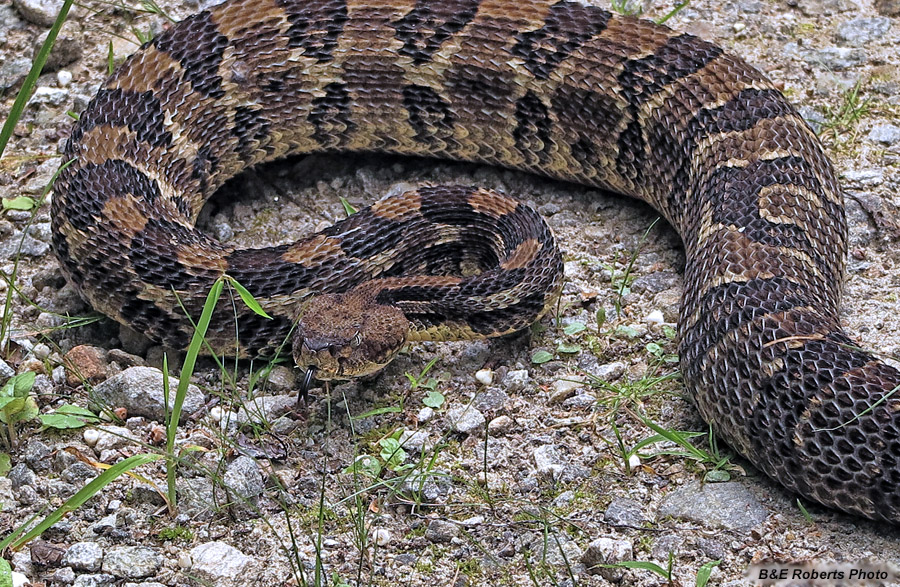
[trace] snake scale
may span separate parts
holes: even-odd
[[[180,22],[129,58],[104,84],[74,128],[65,153],[76,160],[60,174],[52,204],[53,248],[67,277],[96,308],[166,344],[183,347],[190,330],[171,292],[178,291],[190,311],[197,311],[211,282],[226,271],[248,287],[275,319],[241,316],[240,352],[257,352],[284,338],[291,325],[293,297],[317,286],[335,294],[352,286],[370,270],[349,258],[382,258],[398,246],[359,236],[381,223],[390,235],[407,234],[390,226],[402,214],[366,213],[354,230],[339,230],[275,249],[234,250],[192,228],[203,203],[223,181],[251,165],[292,154],[359,151],[419,155],[497,165],[611,190],[649,202],[678,230],[686,248],[685,291],[679,323],[679,351],[685,388],[718,434],[765,473],[789,489],[828,506],[874,519],[900,523],[900,396],[892,393],[900,380],[899,371],[854,346],[837,321],[847,239],[841,189],[818,140],[795,110],[760,72],[695,36],[570,0],[232,0]],[[537,317],[544,299],[514,297],[500,321]],[[501,288],[517,286],[509,268],[526,260],[503,260],[496,269]],[[233,320],[224,317],[216,338],[235,351]],[[448,197],[471,202],[473,192],[456,191]],[[409,214],[427,216],[415,201]]]

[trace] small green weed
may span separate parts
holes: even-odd
[[[14,448],[18,445],[16,428],[19,423],[36,418],[40,412],[35,400],[30,394],[36,377],[34,372],[27,371],[9,379],[0,389],[0,422],[6,424],[7,430],[7,436],[3,439],[8,447]]]
[[[158,532],[157,537],[162,541],[177,541],[179,540],[189,542],[193,540],[194,534],[191,529],[180,525],[175,525],[175,526],[164,528]]]
[[[856,135],[856,123],[871,111],[872,101],[870,97],[863,98],[861,94],[861,81],[857,81],[855,85],[844,93],[839,106],[835,107],[829,106],[824,107],[825,120],[822,124],[820,134],[824,136],[829,135],[836,138],[849,132],[849,140],[854,140]]]

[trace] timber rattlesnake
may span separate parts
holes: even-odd
[[[223,181],[251,165],[293,153],[375,151],[490,163],[609,189],[650,202],[679,231],[688,254],[679,347],[685,386],[717,433],[778,483],[824,504],[872,518],[900,522],[900,395],[891,394],[900,379],[898,371],[852,345],[837,321],[847,239],[841,192],[817,138],[784,97],[756,70],[701,38],[569,0],[233,0],[185,20],[140,49],[105,83],[74,128],[65,154],[77,160],[60,174],[53,203],[54,249],[66,275],[97,309],[171,346],[184,346],[190,329],[170,291],[176,289],[190,311],[196,311],[211,283],[225,270],[253,291],[275,320],[241,316],[242,352],[256,352],[284,339],[293,315],[291,294],[308,286],[348,287],[357,277],[327,255],[366,252],[365,241],[337,237],[320,247],[235,250],[192,229],[202,204]],[[230,307],[211,334],[222,348],[234,348]]]

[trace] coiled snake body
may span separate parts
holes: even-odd
[[[184,20],[131,56],[104,85],[75,126],[66,153],[77,160],[60,175],[52,208],[55,252],[67,276],[96,308],[168,345],[183,346],[190,330],[172,291],[195,313],[213,281],[226,271],[255,293],[275,320],[241,315],[241,353],[256,353],[282,341],[291,325],[296,295],[315,289],[339,293],[380,270],[358,259],[383,259],[397,251],[398,242],[362,238],[368,228],[396,217],[368,212],[368,224],[273,249],[235,250],[192,229],[202,204],[224,180],[250,165],[291,154],[344,151],[377,151],[489,163],[613,190],[649,202],[679,231],[687,252],[679,350],[685,386],[716,432],[775,481],[821,503],[871,518],[900,523],[900,394],[891,394],[900,379],[898,371],[852,345],[837,321],[847,239],[841,192],[817,138],[779,92],[758,71],[699,38],[569,0],[235,0]],[[518,286],[512,271],[541,238],[517,240],[497,269],[502,289]],[[511,325],[514,317],[536,318],[545,297],[518,293],[501,312]],[[211,333],[222,351],[235,346],[230,306]],[[540,265],[537,274],[549,274],[559,260]],[[468,298],[494,295],[475,288]],[[473,192],[456,193],[455,199],[469,201]]]

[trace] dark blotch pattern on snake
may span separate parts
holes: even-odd
[[[680,319],[680,358],[685,387],[716,432],[773,479],[820,503],[871,518],[900,522],[900,394],[891,394],[900,380],[898,371],[855,347],[839,326],[838,315],[847,240],[841,189],[816,136],[770,82],[743,61],[694,36],[569,0],[240,0],[226,3],[183,21],[136,53],[107,82],[76,125],[66,153],[78,160],[61,174],[53,204],[54,249],[66,274],[96,308],[168,345],[183,346],[190,330],[170,292],[175,288],[193,312],[212,281],[226,270],[252,289],[276,320],[245,317],[241,352],[257,352],[281,341],[290,326],[294,291],[347,289],[374,271],[346,250],[366,246],[339,234],[311,243],[259,251],[237,251],[191,228],[203,203],[224,180],[253,164],[298,153],[364,151],[420,155],[493,164],[609,189],[649,202],[678,230],[687,251],[686,288]],[[216,335],[223,348],[234,345],[229,309]]]

